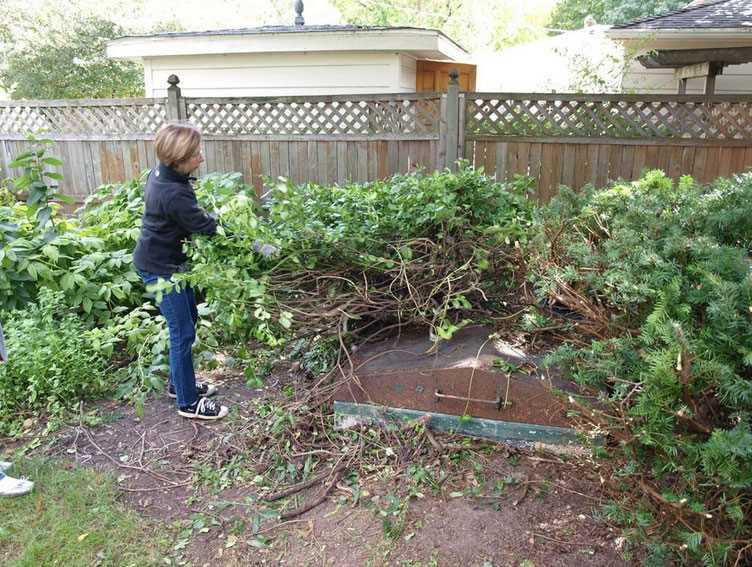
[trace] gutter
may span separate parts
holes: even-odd
[[[738,28],[690,29],[609,29],[605,33],[611,40],[660,39],[692,40],[703,39],[716,39],[720,38],[727,39],[752,40],[752,22],[750,22],[750,29],[742,31]]]

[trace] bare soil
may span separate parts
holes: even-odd
[[[126,504],[157,525],[173,526],[176,536],[172,559],[188,565],[243,565],[432,566],[628,566],[617,530],[599,521],[597,514],[604,497],[596,464],[585,457],[572,458],[502,445],[480,451],[458,465],[467,468],[458,480],[402,498],[399,515],[387,511],[390,497],[405,488],[404,475],[383,474],[360,484],[357,502],[351,485],[339,481],[320,505],[286,522],[264,516],[259,491],[259,471],[253,470],[252,458],[239,468],[232,463],[244,448],[237,446],[239,431],[254,412],[259,399],[282,396],[277,383],[264,390],[249,390],[238,376],[218,371],[202,376],[220,384],[220,400],[233,406],[231,416],[219,423],[194,422],[177,417],[173,401],[165,395],[149,398],[140,418],[131,406],[110,402],[99,407],[98,414],[104,422],[93,427],[82,423],[65,427],[44,452],[69,463],[113,474]],[[322,487],[313,486],[295,498],[295,506],[315,498]],[[451,455],[436,455],[434,471],[450,464]],[[385,519],[399,526],[391,531],[385,528]]]

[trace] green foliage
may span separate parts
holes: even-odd
[[[0,25],[0,41],[4,63],[0,68],[0,86],[16,99],[24,98],[35,99],[88,98],[143,96],[143,72],[141,66],[134,62],[109,59],[105,50],[107,41],[125,35],[125,30],[112,22],[98,17],[70,14],[65,18],[56,19],[31,13],[13,15],[17,21],[13,27]]]
[[[493,0],[489,3],[475,0],[396,0],[388,3],[368,0],[356,3],[345,0],[333,0],[333,5],[339,10],[345,22],[362,25],[389,26],[413,26],[441,30],[451,38],[470,51],[481,50],[498,50],[514,45],[537,40],[545,36],[545,24],[553,4],[552,0],[533,0],[523,3],[506,0]],[[476,17],[480,9],[487,16],[482,22]]]
[[[14,187],[17,192],[21,191],[26,192],[27,196],[26,202],[30,212],[41,229],[45,227],[52,220],[53,210],[52,201],[60,201],[67,204],[73,204],[73,199],[60,193],[56,182],[62,180],[62,175],[58,172],[49,169],[49,167],[58,167],[63,164],[59,159],[46,155],[48,146],[54,143],[49,139],[37,139],[34,135],[26,137],[31,144],[31,149],[23,152],[15,157],[8,166],[12,168],[19,168],[23,170],[23,174],[14,180]]]
[[[444,172],[414,175],[399,175],[385,181],[329,187],[280,182],[272,187],[263,215],[248,189],[239,187],[236,177],[206,179],[197,192],[199,199],[221,218],[226,238],[194,238],[190,247],[192,271],[177,278],[203,291],[214,322],[229,337],[242,340],[252,337],[276,347],[303,318],[291,307],[301,292],[291,286],[305,273],[322,275],[322,281],[314,293],[326,298],[335,298],[357,287],[356,281],[383,282],[391,273],[425,253],[419,246],[432,246],[431,264],[444,266],[455,281],[442,279],[430,301],[411,306],[397,298],[394,308],[380,313],[383,317],[427,323],[438,337],[447,338],[463,324],[450,316],[470,307],[461,281],[480,280],[480,274],[490,267],[489,248],[510,249],[515,241],[525,241],[534,205],[525,197],[526,182],[502,186],[468,167],[456,173]],[[259,241],[273,246],[274,253],[265,256],[258,247]],[[332,279],[325,274],[338,274]]]
[[[46,168],[60,166],[60,161],[46,154],[50,141],[31,139],[36,145],[14,159],[13,166],[23,168],[24,173],[14,180],[14,188],[27,193],[26,203],[15,202],[0,209],[0,311],[19,308],[35,298],[41,288],[64,291],[70,306],[82,309],[85,319],[104,321],[110,318],[113,308],[119,305],[132,305],[140,303],[137,292],[132,285],[139,280],[131,265],[130,246],[123,248],[126,243],[116,239],[120,233],[111,231],[101,224],[85,229],[81,228],[76,219],[62,217],[58,201],[71,201],[60,193],[55,182],[61,178],[59,174]]]
[[[323,300],[334,299],[363,274],[378,284],[415,262],[441,262],[450,276],[434,275],[440,281],[424,304],[408,307],[398,299],[392,308],[374,310],[388,320],[428,321],[438,338],[447,338],[465,323],[460,313],[472,306],[466,294],[480,285],[480,274],[495,267],[491,248],[508,249],[517,241],[525,242],[531,222],[533,205],[525,196],[529,183],[521,179],[505,187],[466,167],[456,173],[447,172],[402,176],[371,184],[322,187],[310,184],[298,187],[284,181],[274,185],[263,211],[253,189],[243,184],[239,174],[209,175],[195,185],[199,202],[222,219],[218,237],[197,237],[185,246],[192,260],[192,271],[176,276],[179,285],[190,283],[199,292],[201,323],[198,330],[200,359],[212,363],[208,350],[227,346],[245,367],[248,381],[258,387],[266,363],[245,347],[250,338],[277,348],[307,324],[305,317],[289,306],[299,293],[287,283],[302,273],[341,273],[345,276],[318,287]],[[84,324],[92,348],[123,362],[113,374],[112,387],[117,395],[130,397],[140,406],[148,389],[162,389],[167,367],[167,332],[132,265],[132,250],[138,236],[143,206],[144,176],[122,184],[101,186],[74,218],[60,215],[56,187],[42,182],[51,177],[46,168],[60,163],[46,155],[43,145],[17,158],[26,173],[14,182],[19,189],[31,189],[26,203],[14,202],[0,209],[0,261],[0,313],[34,306],[42,292],[53,291],[60,302]],[[334,366],[341,344],[329,334],[338,324],[325,323],[299,353],[302,369],[314,375]],[[44,376],[42,367],[29,380]]]
[[[718,553],[712,540],[722,541],[749,530],[748,518],[752,500],[752,388],[750,366],[752,362],[752,281],[749,275],[752,260],[749,253],[752,177],[746,174],[702,188],[686,177],[675,184],[661,172],[652,171],[638,181],[577,194],[565,191],[540,213],[531,277],[539,295],[578,311],[587,297],[589,313],[599,312],[605,337],[582,349],[562,346],[549,360],[566,366],[578,381],[599,388],[620,408],[622,420],[613,427],[627,430],[622,446],[628,458],[653,478],[667,501],[674,501],[693,510],[692,520],[705,519],[691,534],[672,531],[662,537],[693,557]]]
[[[651,2],[643,2],[636,0],[560,0],[556,5],[551,15],[550,27],[569,30],[582,28],[586,17],[591,14],[598,24],[608,24],[612,25],[626,23],[633,20],[662,14],[685,7],[688,3],[684,0],[662,0]]]
[[[80,400],[101,395],[108,387],[106,374],[109,364],[109,356],[112,352],[112,344],[101,344],[96,349],[92,344],[90,334],[83,321],[66,307],[63,294],[45,289],[40,292],[37,302],[20,311],[11,312],[3,323],[7,349],[12,355],[5,364],[0,364],[0,434],[9,434],[16,431],[27,412],[43,409],[54,414],[73,406]]]

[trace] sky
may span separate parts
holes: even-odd
[[[287,9],[282,5],[280,10],[267,0],[228,0],[207,2],[206,0],[182,0],[175,2],[140,0],[146,7],[144,16],[153,20],[174,20],[179,22],[187,29],[194,30],[274,24],[293,24],[295,15],[292,0],[289,1]],[[303,14],[307,24],[335,24],[341,21],[339,12],[325,0],[305,0]]]
[[[76,6],[84,12],[110,19],[131,29],[146,30],[151,29],[155,22],[173,21],[183,28],[192,31],[273,24],[293,24],[295,15],[293,7],[293,0],[272,2],[268,0],[183,0],[176,1],[148,0],[0,0],[0,18],[3,10],[39,11],[52,4],[63,13]],[[340,13],[326,0],[304,0],[304,17],[307,24],[334,24],[341,23]]]

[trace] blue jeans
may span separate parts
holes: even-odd
[[[181,408],[194,404],[198,399],[192,356],[192,346],[196,337],[195,327],[198,317],[195,296],[193,291],[189,286],[179,290],[173,289],[163,294],[158,306],[168,325],[169,337],[169,350],[170,384],[174,387],[177,397],[177,405]],[[138,270],[139,274],[146,285],[156,283],[159,278],[170,280],[170,275],[160,275]]]

